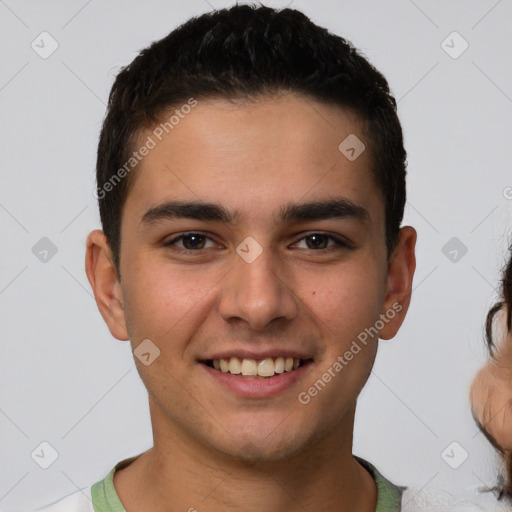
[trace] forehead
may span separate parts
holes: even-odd
[[[285,204],[319,200],[328,196],[344,197],[376,214],[382,207],[382,197],[373,180],[368,140],[361,124],[356,116],[350,112],[306,98],[288,94],[251,102],[232,102],[225,100],[199,100],[193,108],[180,110],[178,105],[163,115],[161,123],[140,134],[139,145],[149,142],[152,147],[137,166],[125,206],[142,216],[144,211],[166,201],[180,199],[226,204],[239,220],[261,218],[275,212]]]

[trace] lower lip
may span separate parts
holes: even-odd
[[[238,375],[233,375],[228,372],[225,373],[210,367],[202,363],[198,363],[208,372],[209,375],[222,385],[226,387],[233,392],[243,397],[250,398],[266,398],[276,396],[291,387],[309,371],[312,361],[310,361],[298,369],[280,374],[277,374],[272,377],[263,379],[255,379]]]

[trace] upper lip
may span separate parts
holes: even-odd
[[[292,350],[288,348],[286,349],[281,349],[273,348],[266,350],[250,350],[246,348],[242,349],[236,349],[226,350],[212,354],[200,359],[203,360],[211,360],[228,359],[232,357],[237,357],[241,359],[248,359],[261,360],[271,358],[283,357],[285,358],[290,357],[305,360],[312,359],[311,355],[301,351]]]

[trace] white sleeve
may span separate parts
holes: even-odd
[[[90,487],[76,492],[54,503],[38,509],[33,512],[95,512],[93,507]]]

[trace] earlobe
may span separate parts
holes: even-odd
[[[416,265],[415,252],[415,246],[417,238],[416,230],[409,226],[401,228],[399,235],[399,241],[389,265],[386,289],[386,295],[381,316],[385,316],[387,320],[380,332],[379,337],[386,340],[394,337],[402,324],[409,307],[412,290],[412,283]]]
[[[102,231],[98,230],[94,230],[88,236],[86,244],[86,253],[85,266],[88,279],[92,288],[97,305],[100,312],[112,335],[119,340],[129,340],[127,328],[123,304],[122,290],[118,281],[116,271],[112,259],[111,252],[106,237]]]

